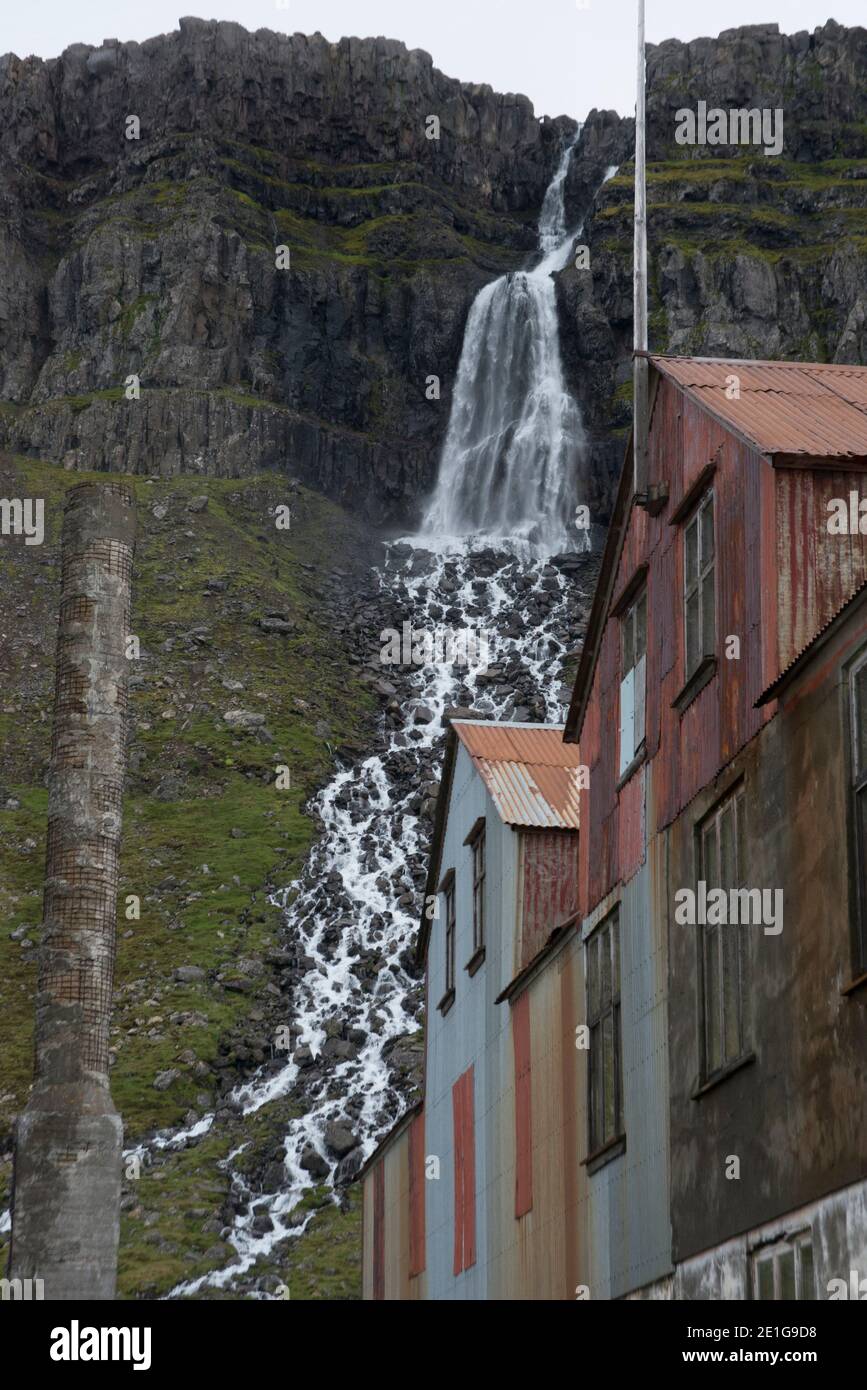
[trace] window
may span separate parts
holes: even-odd
[[[730,924],[726,925],[701,925],[700,930],[703,1019],[703,1074],[707,1080],[746,1053],[745,982],[748,926]],[[721,888],[727,890],[744,887],[744,790],[740,788],[722,802],[700,826],[699,879],[705,883],[707,892]]]
[[[589,1065],[589,1151],[591,1157],[623,1134],[622,1100],[622,1072],[620,1022],[620,983],[619,918],[615,912],[586,942],[586,966],[588,1025],[590,1032]]]
[[[474,953],[482,949],[485,943],[485,885],[486,863],[486,843],[484,823],[472,842],[473,878],[473,943]]]
[[[637,599],[621,618],[620,748],[619,776],[623,775],[635,758],[645,737],[646,637],[647,595],[645,588]]]
[[[455,996],[455,952],[456,918],[455,893],[456,888],[454,871],[450,870],[442,881],[439,891],[444,896],[445,905],[444,944],[445,988],[444,993],[437,1007],[445,1015],[452,1006]]]
[[[855,867],[857,886],[855,950],[855,973],[867,972],[867,655],[851,671],[849,680],[852,752],[852,785],[855,850]]]
[[[816,1300],[815,1288],[812,1237],[808,1231],[789,1240],[764,1249],[752,1257],[752,1289],[754,1299],[762,1301],[795,1300],[799,1301]]]
[[[449,877],[444,887],[445,903],[445,974],[446,994],[455,990],[455,932],[456,926],[455,903],[455,878],[453,872]]]
[[[685,677],[688,682],[705,660],[714,655],[716,642],[715,632],[714,539],[713,494],[711,490],[702,501],[684,530]]]

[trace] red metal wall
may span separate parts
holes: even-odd
[[[475,1167],[474,1144],[474,1066],[470,1067],[453,1085],[454,1167],[454,1208],[455,1214],[453,1271],[456,1276],[474,1265],[476,1260],[475,1237]]]
[[[523,874],[520,968],[526,966],[544,946],[553,929],[562,923],[576,911],[578,892],[578,832],[564,830],[521,831]]]
[[[411,1279],[425,1270],[425,1164],[424,1141],[424,1109],[411,1121],[408,1138],[409,1192],[410,1216],[409,1245],[409,1275]]]
[[[517,998],[512,1007],[512,1025],[514,1049],[515,1083],[516,1169],[515,1215],[518,1219],[531,1210],[533,1201],[531,1065],[530,1020],[530,992],[526,989]]]
[[[867,575],[867,542],[862,534],[829,534],[827,503],[834,498],[848,502],[850,493],[867,496],[867,480],[864,473],[835,470],[813,471],[781,469],[777,472],[776,504],[778,565],[781,578],[780,588],[778,654],[780,670],[785,668],[812,639],[815,633],[835,614]]]
[[[579,884],[580,909],[584,916],[619,882],[630,878],[642,860],[645,836],[667,825],[755,733],[769,715],[752,708],[771,676],[777,652],[767,658],[761,632],[777,634],[769,609],[776,611],[776,545],[767,543],[774,530],[774,474],[771,465],[723,429],[667,380],[660,378],[650,437],[650,480],[669,482],[670,502],[659,517],[650,517],[644,509],[633,509],[613,593],[614,602],[642,565],[647,565],[648,605],[646,724],[647,755],[653,766],[655,824],[644,827],[644,774],[637,774],[617,793],[620,663],[619,620],[612,617],[605,630],[581,740],[582,761],[589,769],[590,790],[582,791]],[[719,665],[715,676],[681,717],[671,704],[684,685],[682,601],[682,527],[672,525],[669,519],[698,476],[712,461],[717,465],[713,480],[715,495],[717,646]],[[725,659],[725,638],[731,634],[740,638],[740,660]]]

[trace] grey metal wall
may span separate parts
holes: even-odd
[[[445,992],[444,903],[440,897],[438,918],[433,921],[428,953],[429,971],[426,1096],[426,1154],[439,1158],[440,1178],[426,1181],[427,1295],[429,1299],[487,1299],[487,1252],[489,1246],[485,1182],[499,1171],[501,1137],[498,1133],[495,1098],[509,1072],[508,1008],[494,1006],[494,1000],[511,978],[517,899],[517,835],[501,821],[464,747],[457,747],[451,798],[443,841],[441,865],[443,876],[452,868],[456,877],[455,1003],[444,1017],[436,1007]],[[454,1235],[454,1162],[452,1086],[471,1064],[475,1067],[474,1085],[476,1265],[458,1276],[453,1273]],[[487,852],[486,873],[487,958],[473,978],[464,969],[473,952],[471,851],[463,842],[481,815],[486,817]]]
[[[670,1211],[667,980],[667,912],[665,908],[664,838],[656,838],[647,848],[643,865],[627,884],[604,900],[582,926],[585,939],[619,902],[621,957],[621,1022],[626,1152],[588,1177],[590,1242],[589,1280],[591,1299],[614,1299],[666,1275],[672,1268]],[[586,1154],[586,1130],[581,1140]]]

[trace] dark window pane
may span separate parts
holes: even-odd
[[[721,858],[720,871],[720,886],[727,889],[738,886],[737,881],[735,856],[736,852],[734,801],[730,801],[722,810],[719,817]]]
[[[614,1024],[613,1015],[610,1011],[603,1020],[604,1084],[604,1126],[602,1140],[606,1142],[615,1136],[615,1059],[613,1029]]]
[[[772,1258],[768,1257],[757,1262],[757,1298],[762,1301],[774,1301],[774,1287],[773,1264]]]
[[[590,1021],[595,1022],[599,1016],[600,1008],[599,973],[599,962],[598,958],[599,944],[599,936],[590,939],[587,950],[588,972],[588,1004]]]
[[[647,605],[645,592],[641,597],[637,606],[636,625],[635,652],[636,663],[646,652],[646,627]]]
[[[700,608],[701,598],[700,590],[696,590],[688,597],[686,605],[686,625],[685,629],[686,651],[686,672],[687,678],[692,675],[701,660]]]
[[[600,936],[601,968],[601,987],[600,1006],[604,1010],[610,1006],[612,997],[611,986],[611,935],[610,930],[605,930]]]
[[[867,970],[867,785],[856,796],[856,831],[858,838],[858,851],[856,860],[857,870],[860,878],[861,910],[859,953],[858,965]]]
[[[618,1002],[613,1009],[614,1023],[615,1066],[616,1102],[615,1134],[620,1134],[623,1130],[623,1082],[622,1057],[621,1008]]]
[[[720,1007],[720,927],[704,927],[705,953],[705,982],[706,986],[705,999],[706,1023],[707,1068],[710,1074],[722,1066],[722,1049]]]
[[[814,1270],[813,1265],[813,1251],[811,1241],[804,1241],[799,1244],[800,1265],[799,1278],[799,1289],[798,1296],[800,1300],[809,1301],[814,1301],[816,1297],[815,1292]]]
[[[701,511],[701,568],[705,569],[713,560],[714,554],[713,501],[712,496]]]
[[[776,1256],[779,1290],[779,1299],[784,1300],[796,1300],[795,1267],[795,1256],[793,1248],[781,1252]]]
[[[634,632],[633,611],[631,611],[624,617],[621,624],[622,640],[622,663],[621,678],[625,677],[635,664],[634,639]]]
[[[704,578],[702,582],[702,614],[701,618],[702,628],[702,647],[701,656],[714,655],[716,646],[715,625],[714,572],[712,569]]]
[[[855,774],[858,781],[867,771],[867,662],[853,676],[853,735]]]
[[[723,1002],[725,1049],[725,1059],[730,1060],[740,1055],[741,1049],[740,1004],[740,928],[729,924],[721,928],[723,951]]]
[[[705,829],[703,833],[702,865],[704,879],[709,888],[720,886],[717,847],[717,838],[718,828],[717,821],[713,820]]]
[[[591,1150],[598,1148],[602,1142],[602,1110],[603,1090],[602,1083],[603,1067],[602,1044],[602,1026],[598,1024],[591,1029],[590,1046],[590,1090],[591,1112]]]
[[[736,867],[737,881],[735,886],[746,886],[747,869],[745,822],[745,799],[742,791],[735,797],[736,833]]]
[[[695,585],[698,575],[698,520],[694,519],[685,530],[685,584],[687,591]]]

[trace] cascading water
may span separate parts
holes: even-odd
[[[287,1122],[279,1191],[256,1192],[238,1162],[244,1143],[223,1161],[237,1212],[225,1237],[238,1252],[235,1264],[174,1288],[171,1297],[203,1296],[208,1287],[259,1298],[275,1297],[273,1276],[257,1277],[274,1248],[303,1231],[311,1218],[301,1201],[313,1186],[343,1182],[327,1128],[338,1122],[357,1136],[355,1167],[372,1152],[405,1103],[391,1081],[388,1046],[420,1028],[421,992],[401,960],[416,936],[430,825],[421,807],[439,759],[444,709],[466,704],[491,718],[557,720],[562,713],[559,684],[562,661],[580,637],[579,599],[589,593],[593,563],[580,532],[569,526],[582,447],[581,419],[563,383],[552,272],[565,265],[573,240],[565,234],[563,190],[571,148],[564,155],[544,201],[539,230],[540,263],[483,288],[469,314],[439,483],[421,534],[391,548],[389,564],[376,576],[380,594],[393,613],[411,614],[414,631],[432,634],[443,628],[484,631],[490,653],[485,662],[456,667],[451,657],[384,674],[400,683],[401,707],[383,721],[380,750],[357,766],[340,770],[309,808],[323,828],[298,881],[275,897],[285,913],[284,939],[307,965],[286,1006],[292,1020],[292,1051],[284,1063],[267,1066],[227,1098],[243,1117],[290,1096],[303,1113]],[[216,1123],[209,1114],[184,1131],[162,1134],[136,1151],[146,1165],[199,1141]],[[322,1066],[335,1021],[352,1045]],[[375,984],[363,983],[357,964],[373,958]]]
[[[566,388],[561,360],[554,274],[565,267],[577,231],[567,236],[565,218],[565,182],[574,143],[566,149],[544,199],[539,226],[539,260],[534,268],[501,277],[480,291],[469,313],[437,484],[421,532],[421,541],[440,549],[457,538],[476,537],[497,544],[525,541],[549,555],[580,543],[572,524],[585,442],[579,409]]]

